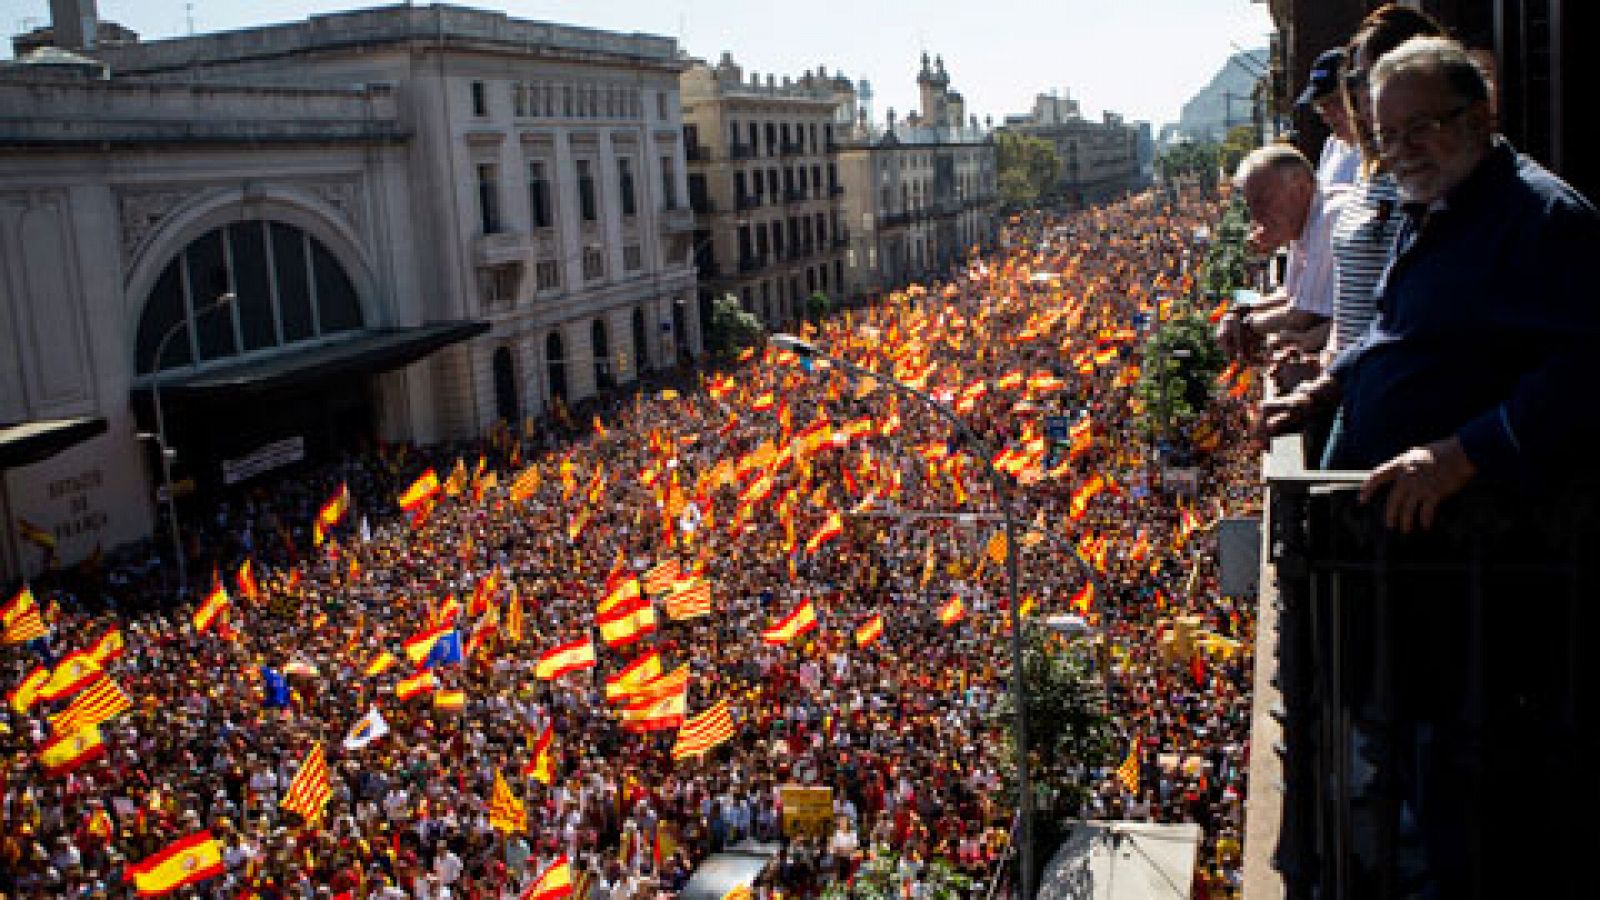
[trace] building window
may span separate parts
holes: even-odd
[[[595,245],[584,249],[583,254],[583,274],[586,281],[594,281],[604,278],[605,273],[604,256],[603,250]]]
[[[576,164],[577,168],[581,218],[586,222],[595,222],[598,218],[597,200],[592,165],[589,160],[578,160]]]
[[[534,229],[551,227],[553,223],[550,211],[550,186],[544,161],[535,160],[529,162],[528,184],[531,224]]]
[[[484,310],[497,310],[509,308],[515,304],[520,283],[520,266],[495,266],[481,272],[481,286]]]
[[[497,166],[490,164],[478,164],[477,169],[477,188],[479,203],[481,232],[486,235],[499,233],[501,228],[498,204],[497,177]]]
[[[676,180],[673,156],[661,156],[663,209],[670,210],[678,208],[678,201],[675,188]]]
[[[661,91],[656,94],[657,108],[657,118],[663,121],[669,120],[669,100],[670,92],[666,91]]]
[[[563,98],[562,115],[569,118],[574,115],[574,87],[570,85],[563,85]]]
[[[621,207],[623,216],[632,217],[637,214],[636,201],[634,189],[634,179],[631,158],[622,157],[617,159]]]
[[[642,267],[642,254],[640,244],[626,244],[623,249],[623,257],[624,267],[626,271],[639,271]]]
[[[525,85],[519,82],[513,84],[512,89],[513,108],[514,116],[519,117],[524,117],[527,112],[527,89]]]
[[[488,115],[486,87],[485,82],[474,80],[471,84],[471,97],[473,116],[484,117]]]
[[[558,290],[561,284],[559,263],[555,260],[539,260],[535,266],[535,287],[538,292]]]
[[[731,158],[734,154],[734,149],[739,145],[739,124],[735,121],[730,121],[729,126],[729,135],[730,139],[729,154]]]

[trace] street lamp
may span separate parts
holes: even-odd
[[[1015,712],[1016,760],[1018,781],[1019,867],[1020,896],[1025,900],[1033,899],[1033,796],[1028,755],[1028,726],[1024,695],[1024,648],[1020,613],[1017,527],[1012,511],[1009,490],[1004,479],[992,463],[992,455],[960,416],[927,393],[886,375],[869,371],[845,360],[822,352],[809,342],[792,335],[777,333],[770,337],[771,343],[780,350],[788,350],[804,360],[820,360],[851,374],[883,383],[926,407],[950,423],[962,440],[975,449],[994,492],[1003,524],[1006,546],[1007,600],[1011,627],[1012,700]]]
[[[161,458],[163,484],[175,559],[177,563],[180,596],[187,592],[186,562],[182,547],[171,475],[171,464],[176,452],[169,445],[166,436],[160,390],[161,382],[161,363],[167,343],[180,330],[199,323],[202,317],[235,301],[236,295],[230,291],[220,295],[211,303],[185,318],[181,318],[166,331],[156,345],[151,366],[151,390],[157,431],[155,437]]]

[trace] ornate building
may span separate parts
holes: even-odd
[[[30,44],[38,48],[0,73],[0,269],[0,423],[86,420],[104,431],[62,451],[33,439],[0,446],[6,530],[0,537],[0,577],[33,570],[41,560],[18,535],[20,520],[53,535],[63,562],[149,533],[158,476],[157,433],[175,450],[175,481],[206,490],[377,438],[428,443],[479,435],[498,421],[518,423],[564,396],[569,402],[700,349],[677,84],[684,64],[673,39],[530,22],[461,7],[395,7],[314,17],[307,21],[147,43],[126,37],[95,47],[92,1],[70,0],[70,24]]]
[[[967,117],[964,98],[952,89],[941,57],[931,63],[924,53],[918,78],[922,108],[900,122],[891,109],[882,128],[869,124],[865,110],[848,103],[840,106],[842,143],[838,162],[845,187],[846,223],[851,235],[847,260],[846,287],[852,297],[890,289],[956,263],[974,245],[987,246],[993,237],[997,172],[991,130],[980,128],[976,116]]]
[[[841,295],[845,279],[843,252],[849,238],[841,214],[846,191],[839,177],[835,111],[854,94],[848,79],[828,76],[822,67],[796,78],[748,76],[726,53],[715,67],[697,60],[681,76],[684,140],[690,161],[689,196],[697,217],[695,247],[700,279],[702,317],[708,315],[713,296],[736,295],[744,309],[770,325],[788,322],[803,314],[805,301],[814,293]]]

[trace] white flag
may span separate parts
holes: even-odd
[[[373,539],[369,523],[367,517],[362,515],[359,534],[360,538],[363,542],[369,542]]]
[[[368,713],[355,725],[343,743],[345,748],[351,750],[359,750],[390,732],[390,728],[375,705],[370,708]]]

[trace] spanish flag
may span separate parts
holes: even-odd
[[[241,596],[250,601],[255,602],[261,599],[260,589],[253,570],[253,563],[249,558],[241,563],[236,575],[236,582]]]
[[[662,670],[661,656],[658,651],[653,650],[636,658],[616,674],[605,678],[605,696],[607,700],[620,700],[631,696],[637,688],[659,676]]]
[[[553,747],[553,728],[547,725],[533,742],[530,759],[521,772],[523,776],[533,778],[547,786],[553,783],[556,774]]]
[[[368,664],[365,670],[365,676],[370,677],[378,675],[390,668],[397,662],[397,658],[388,650],[383,650]]]
[[[466,692],[462,690],[446,690],[437,692],[434,696],[434,708],[439,710],[456,711],[464,710],[466,703]]]
[[[88,656],[103,668],[125,653],[125,641],[122,634],[118,628],[113,626],[90,646],[87,650]]]
[[[567,856],[563,854],[555,859],[520,896],[519,900],[563,900],[573,895],[574,891],[571,867]]]
[[[518,593],[513,585],[507,611],[503,621],[502,632],[508,640],[518,643],[522,642],[524,629],[524,614],[522,602]]]
[[[965,615],[964,603],[961,597],[957,595],[952,597],[939,609],[938,618],[941,624],[945,626],[951,626],[962,620]]]
[[[542,680],[553,680],[571,672],[595,667],[596,657],[592,641],[586,638],[555,647],[543,654],[536,663],[535,678]]]
[[[7,698],[8,705],[18,714],[24,714],[31,708],[38,698],[42,687],[50,680],[51,672],[44,665],[39,665],[23,678]]]
[[[221,845],[205,830],[176,841],[154,855],[125,869],[124,880],[134,883],[139,897],[161,896],[183,887],[197,884],[222,874],[224,870]]]
[[[819,626],[813,602],[809,598],[774,625],[763,632],[762,641],[767,644],[780,646],[787,644],[799,635],[815,630]]]
[[[814,554],[821,548],[823,544],[837,537],[843,533],[843,524],[841,515],[837,512],[832,512],[824,524],[806,541],[805,548],[807,554]]]
[[[87,650],[78,650],[61,659],[48,680],[38,690],[39,699],[54,702],[74,694],[88,686],[103,673],[103,668]]]
[[[106,747],[98,726],[91,725],[69,734],[60,734],[48,741],[39,751],[38,758],[42,768],[47,776],[57,777],[69,774],[85,764],[106,755]]]
[[[229,605],[229,597],[223,584],[218,580],[204,600],[194,613],[192,621],[195,633],[203,633],[219,618]]]
[[[884,620],[882,614],[875,614],[856,629],[854,636],[855,642],[858,647],[865,648],[881,638],[884,630]]]
[[[1095,596],[1094,582],[1087,582],[1074,594],[1070,600],[1071,607],[1082,615],[1088,615],[1092,609]]]
[[[313,525],[314,544],[319,545],[325,540],[327,531],[335,526],[346,514],[350,505],[350,494],[347,484],[342,484],[332,497],[320,507]]]
[[[398,505],[406,512],[413,512],[418,508],[430,501],[438,494],[441,488],[436,472],[431,467],[398,497]]]
[[[633,600],[617,607],[611,611],[597,616],[596,622],[602,638],[608,646],[614,649],[630,644],[657,630],[657,619],[653,605],[642,595]]]
[[[437,686],[437,681],[431,672],[423,672],[410,678],[404,679],[396,683],[395,690],[397,698],[403,701],[434,690]]]
[[[636,700],[622,710],[623,730],[631,732],[644,732],[674,728],[683,724],[687,709],[687,688],[655,699]]]

